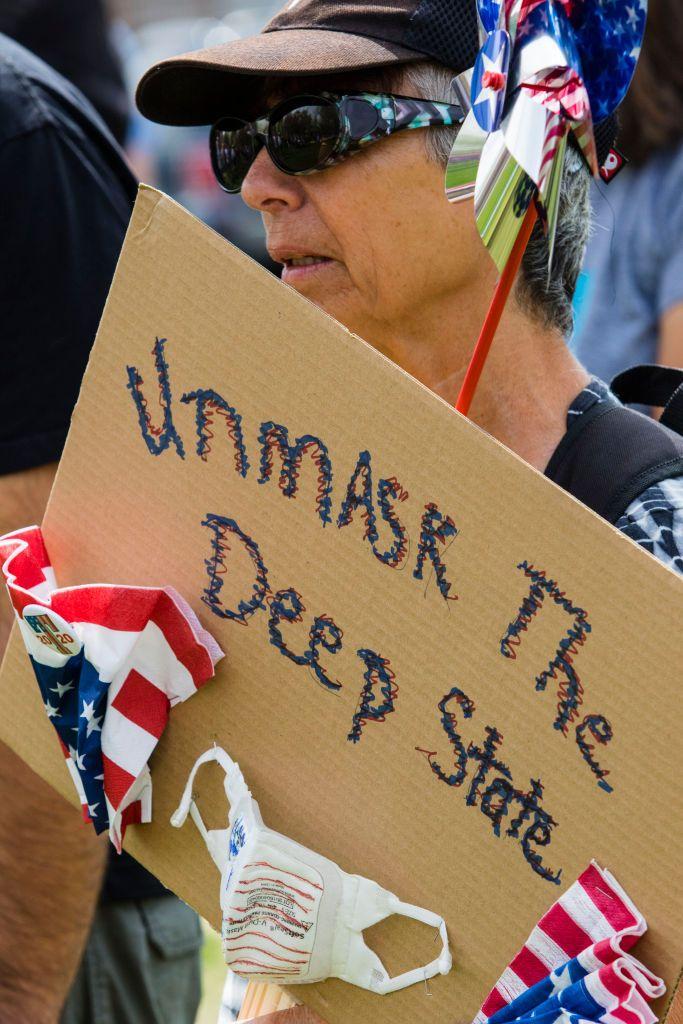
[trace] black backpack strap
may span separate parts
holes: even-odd
[[[611,388],[616,397],[625,404],[635,403],[665,408],[659,422],[683,436],[683,369],[647,364],[632,367],[621,373],[612,381]]]
[[[614,525],[631,503],[648,488],[669,478],[683,475],[683,437],[641,413],[628,409],[611,395],[578,416],[558,446],[545,471],[547,476]],[[636,400],[643,402],[642,392],[638,392]]]

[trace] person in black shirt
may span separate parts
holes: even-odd
[[[79,89],[95,108],[119,144],[124,145],[129,117],[129,103],[122,71],[108,32],[108,18],[104,0],[2,0],[0,7],[0,30],[38,56]]]
[[[3,370],[0,380],[0,534],[41,520],[70,419],[135,198],[137,184],[116,143],[94,109],[75,87],[9,37],[0,34],[0,300]],[[128,855],[105,857],[107,846],[81,825],[78,815],[4,746],[0,745],[0,997],[0,1021],[54,1024],[61,1017],[62,1024],[191,1024],[199,1001],[199,949],[202,939],[197,917]],[[9,602],[0,602],[0,652],[13,621]]]

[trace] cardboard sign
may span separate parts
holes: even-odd
[[[537,920],[593,858],[611,870],[649,920],[650,930],[636,952],[672,986],[683,965],[680,648],[683,590],[680,579],[455,412],[449,406],[160,194],[142,188],[84,382],[43,529],[60,586],[98,581],[174,585],[228,652],[215,680],[175,713],[153,759],[154,824],[130,828],[125,846],[171,888],[218,927],[218,874],[192,824],[177,832],[168,823],[195,757],[217,740],[239,761],[267,824],[417,904],[445,915],[456,965],[449,975],[384,998],[336,981],[294,990],[332,1024],[399,1024],[428,1019],[436,1024],[470,1020]],[[0,737],[72,802],[73,789],[16,630],[0,681]],[[433,931],[394,917],[366,935],[393,974],[434,957]],[[227,812],[218,769],[205,768],[196,788],[209,827],[224,826]]]

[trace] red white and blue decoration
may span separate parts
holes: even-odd
[[[502,116],[510,57],[510,38],[506,30],[496,30],[489,34],[479,54],[474,68],[471,88],[472,108],[478,123],[482,130],[488,133],[497,130]]]
[[[647,0],[600,0],[591,3],[579,0],[564,0],[563,5],[575,39],[583,76],[595,123],[603,120],[616,110],[629,88],[640,53],[647,15]]]
[[[505,0],[479,0],[478,7],[478,11],[481,25],[484,32],[489,33],[494,32],[501,25],[504,14],[505,4]]]
[[[656,1024],[657,1018],[649,1006],[651,1000],[661,997],[665,991],[664,983],[629,952],[646,930],[644,918],[612,875],[593,862],[579,878],[558,900],[542,918],[489,995],[473,1024],[589,1024]]]
[[[70,772],[81,801],[85,821],[91,821],[98,833],[108,830],[112,843],[120,853],[127,824],[151,821],[152,782],[147,762],[166,726],[170,708],[189,697],[214,674],[214,667],[224,653],[174,589],[97,584],[59,589],[39,527],[31,527],[0,537],[0,556],[12,605],[38,682],[47,715],[57,733]]]
[[[531,202],[535,199],[549,237],[551,258],[567,140],[570,133],[593,176],[599,172],[593,125],[611,115],[624,97],[634,73],[645,29],[648,0],[478,0],[481,48],[470,82],[471,110],[454,144],[446,177],[446,193],[452,202],[472,196],[472,169],[476,167],[475,213],[480,234],[501,273],[509,258]]]

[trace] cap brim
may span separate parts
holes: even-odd
[[[422,58],[418,52],[394,43],[343,32],[315,29],[281,29],[170,58],[150,68],[137,86],[136,101],[140,112],[150,120],[169,125],[209,125],[231,110],[253,90],[255,76],[285,77],[332,74],[407,63]]]

